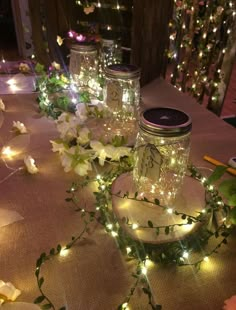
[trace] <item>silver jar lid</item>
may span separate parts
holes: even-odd
[[[141,113],[139,125],[142,130],[153,135],[158,136],[169,137],[180,136],[186,134],[190,132],[192,127],[192,122],[190,116],[184,112],[173,108],[160,107],[156,108],[149,109]]]
[[[105,73],[107,77],[123,79],[130,79],[139,78],[140,76],[140,70],[137,66],[129,64],[114,64],[107,66],[105,69]]]
[[[97,51],[97,49],[95,45],[94,44],[82,43],[80,44],[73,44],[71,47],[72,50],[79,53],[92,52]]]

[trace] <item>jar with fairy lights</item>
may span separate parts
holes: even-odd
[[[118,40],[102,38],[101,43],[100,55],[100,59],[101,69],[103,73],[104,71],[104,69],[108,66],[114,64],[121,63],[122,61],[122,55],[121,46]]]
[[[134,65],[128,64],[113,64],[105,67],[105,82],[103,90],[103,94],[104,102],[106,105],[115,116],[120,119],[129,119],[136,118],[139,107],[140,101],[140,69]]]
[[[191,119],[187,114],[182,111],[171,108],[160,107],[147,110],[141,113],[139,123],[139,131],[136,140],[134,162],[133,178],[138,192],[151,199],[159,199],[160,203],[167,206],[171,206],[182,187],[184,177],[187,169],[190,147],[190,137],[192,124]]]
[[[69,70],[76,84],[80,87],[82,91],[97,92],[98,63],[98,51],[96,45],[92,44],[81,43],[81,44],[72,45],[70,52],[70,57]]]

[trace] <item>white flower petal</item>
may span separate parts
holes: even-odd
[[[28,172],[31,174],[36,174],[38,171],[38,169],[36,165],[35,164],[35,160],[29,155],[24,157],[24,162]]]

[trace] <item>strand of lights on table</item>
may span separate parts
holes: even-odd
[[[184,22],[182,22],[183,18],[183,12],[187,13],[189,16],[196,13],[192,3],[180,3],[179,1],[175,0],[176,11],[176,15],[179,16],[179,20],[183,33],[182,38],[184,38],[181,43],[179,51],[177,50],[170,50],[168,53],[168,58],[177,60],[176,71],[171,74],[171,81],[176,88],[180,91],[183,91],[181,80],[177,80],[186,69],[187,71],[187,77],[188,83],[187,87],[189,92],[201,102],[204,92],[203,87],[211,90],[209,97],[215,103],[218,99],[218,87],[222,78],[221,74],[220,63],[218,69],[217,66],[213,79],[209,77],[209,65],[206,61],[211,53],[212,53],[217,40],[217,36],[219,36],[220,28],[224,24],[226,28],[225,34],[226,38],[232,31],[230,27],[236,14],[234,3],[226,1],[224,8],[216,3],[213,11],[209,17],[209,20],[200,17],[200,15],[195,17],[196,27],[201,35],[200,42],[196,48],[198,49],[198,61],[200,65],[197,70],[196,69],[192,75],[184,57],[180,57],[187,48],[191,48],[193,53],[192,39]],[[177,22],[171,21],[169,24],[170,33],[169,37],[171,45],[176,43],[177,29]],[[226,51],[226,45],[224,48],[220,49],[219,54],[222,59]],[[224,19],[222,25],[220,17],[224,13]],[[205,9],[206,9],[210,6],[206,2]],[[207,24],[210,29],[204,30]],[[204,2],[200,8],[203,8]]]

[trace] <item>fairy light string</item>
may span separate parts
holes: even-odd
[[[111,199],[112,195],[111,186],[117,176],[133,169],[124,159],[118,166],[102,175],[100,174],[93,178],[86,177],[83,182],[73,182],[70,188],[67,192],[70,196],[66,198],[67,202],[72,204],[75,211],[80,213],[84,224],[84,228],[78,237],[72,237],[72,240],[64,247],[58,245],[56,249],[51,249],[48,255],[41,255],[36,265],[37,276],[37,282],[40,283],[40,291],[42,295],[36,299],[38,304],[40,299],[45,300],[46,296],[42,289],[42,283],[44,283],[44,277],[41,281],[41,269],[44,263],[56,255],[62,255],[62,251],[71,249],[74,244],[84,236],[91,222],[96,221],[104,228],[108,235],[115,239],[118,247],[125,256],[137,260],[137,264],[136,271],[131,275],[135,280],[129,292],[117,309],[128,309],[137,288],[141,285],[143,293],[147,295],[148,303],[157,309],[161,309],[161,305],[154,301],[149,281],[147,277],[150,264],[158,263],[161,264],[175,264],[179,266],[193,266],[199,269],[202,264],[210,263],[212,255],[216,254],[222,245],[227,244],[227,240],[232,230],[232,226],[227,223],[227,215],[230,209],[223,201],[216,188],[213,184],[209,183],[208,179],[201,175],[199,171],[193,166],[189,167],[190,176],[202,185],[205,190],[205,208],[195,217],[164,206],[158,206],[170,215],[174,213],[179,216],[190,225],[197,222],[203,222],[202,228],[188,236],[184,240],[155,246],[138,242],[129,236],[120,225],[118,220],[111,209]],[[95,199],[94,210],[90,211],[80,203],[80,199],[78,197],[83,189],[95,183],[97,189],[94,192]],[[158,227],[153,225],[149,220],[146,226],[126,219],[123,219],[124,223],[132,229],[154,229],[158,237],[160,229],[164,229],[165,234],[171,233],[174,229],[173,225],[162,226]],[[207,216],[212,212],[214,213],[221,212],[224,210],[226,216],[218,226],[213,230],[207,229]],[[138,193],[133,197],[129,197],[129,193],[122,195],[118,193],[113,195],[126,199],[130,199],[134,203],[141,200],[153,204],[159,205],[158,198],[154,201],[149,201],[146,197],[138,198]],[[220,241],[209,250],[205,247],[211,238],[220,239]],[[196,239],[200,241],[196,245]],[[196,252],[198,257],[196,260]],[[191,257],[193,253],[193,260]]]

